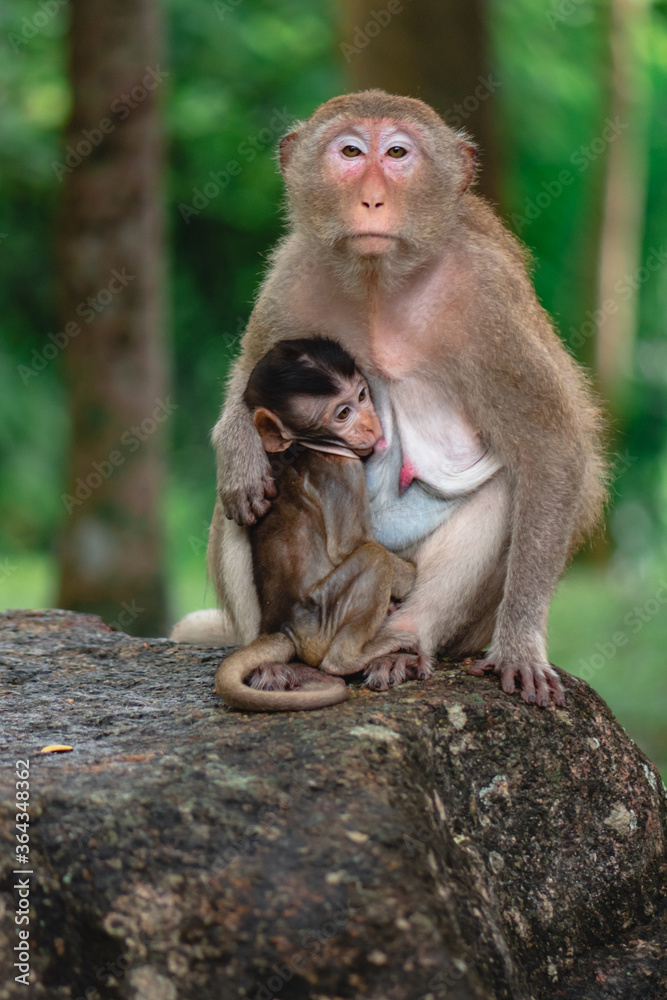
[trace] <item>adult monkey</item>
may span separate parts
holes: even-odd
[[[469,669],[475,674],[493,669],[509,694],[518,680],[526,702],[564,704],[564,689],[546,657],[546,627],[550,598],[570,553],[599,520],[605,493],[600,445],[601,418],[583,375],[561,344],[529,281],[524,251],[484,201],[470,191],[476,161],[475,148],[423,102],[374,90],[331,99],[280,143],[280,160],[288,195],[290,232],[277,248],[248,325],[213,440],[218,452],[218,499],[209,546],[209,566],[239,642],[256,638],[259,617],[247,542],[239,525],[253,523],[267,511],[276,490],[269,464],[242,397],[250,371],[276,341],[317,331],[345,345],[368,376],[389,448],[369,462],[368,475],[376,538],[417,564],[417,582],[411,596],[388,620],[374,651],[379,658],[418,648],[459,656],[490,646],[486,656]]]

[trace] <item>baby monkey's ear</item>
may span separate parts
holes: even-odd
[[[261,438],[264,451],[271,453],[281,452],[287,449],[292,443],[294,438],[276,414],[263,407],[259,407],[254,411],[253,418],[254,425]]]

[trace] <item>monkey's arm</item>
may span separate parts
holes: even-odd
[[[243,354],[234,366],[228,385],[225,401],[220,417],[212,432],[212,441],[217,455],[217,484],[219,497],[226,517],[243,526],[254,524],[267,512],[271,504],[271,498],[276,496],[276,490],[268,459],[243,398],[249,375],[255,361]]]

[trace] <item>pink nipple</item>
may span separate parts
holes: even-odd
[[[417,470],[415,466],[407,460],[405,460],[401,469],[399,477],[399,492],[402,493],[406,491],[417,474]]]

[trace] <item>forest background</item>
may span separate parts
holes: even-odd
[[[214,460],[208,438],[266,260],[282,229],[282,187],[273,152],[280,137],[321,102],[340,92],[373,85],[423,98],[478,141],[481,153],[480,188],[533,253],[535,287],[572,353],[588,367],[609,411],[614,479],[606,535],[578,557],[558,589],[550,619],[550,658],[596,687],[643,749],[667,771],[667,3],[644,0],[451,0],[437,5],[405,0],[336,3],[324,0],[121,0],[114,5],[95,0],[10,0],[0,11],[0,599],[1,607],[68,606],[100,611],[108,622],[136,634],[157,634],[184,612],[215,603],[203,561],[215,490]],[[114,266],[92,296],[73,294],[85,268],[94,225],[125,184],[153,205],[154,225],[122,232],[134,241],[138,269],[152,267],[140,294],[159,308],[124,313],[133,273]],[[126,367],[142,421],[111,399],[102,420],[119,443],[113,462],[90,414],[90,396],[105,385],[102,355],[90,354],[110,319],[119,328],[151,332],[147,363],[161,388],[148,408],[130,359]],[[107,91],[104,120],[85,109],[113,58],[141,68],[132,88]],[[119,487],[148,507],[118,543],[111,492]],[[149,614],[127,580],[142,571],[155,598]],[[120,162],[128,147],[149,142],[134,162],[149,164],[140,178]],[[80,551],[71,541],[86,519],[87,543]],[[82,336],[65,334],[74,306]],[[143,27],[124,39],[121,19]],[[112,32],[102,28],[114,7]],[[106,594],[95,588],[106,572]]]

